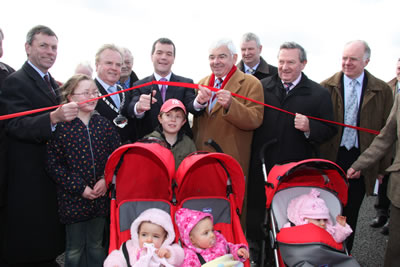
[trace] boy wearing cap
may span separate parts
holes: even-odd
[[[187,116],[185,107],[182,102],[177,99],[168,99],[162,106],[159,113],[158,118],[160,125],[153,132],[145,137],[154,137],[163,140],[167,144],[168,148],[172,151],[175,161],[175,168],[177,169],[179,165],[185,157],[191,153],[196,151],[195,145],[192,139],[184,133],[184,132],[181,128],[187,122],[186,114]]]

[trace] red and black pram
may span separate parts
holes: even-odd
[[[271,240],[270,242],[274,251],[275,265],[280,266],[359,266],[356,260],[348,254],[344,243],[337,243],[327,231],[312,224],[308,224],[297,226],[283,228],[283,225],[288,222],[287,213],[287,208],[290,201],[298,196],[309,193],[312,187],[317,189],[320,193],[330,211],[331,221],[336,222],[336,216],[342,213],[342,207],[346,205],[348,186],[346,175],[340,167],[334,163],[323,159],[310,159],[297,162],[274,166],[271,170],[266,179],[266,191],[267,201],[266,206],[268,211],[266,225],[270,226],[269,236]]]

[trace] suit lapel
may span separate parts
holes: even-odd
[[[57,99],[55,97],[50,91],[45,81],[35,69],[34,70],[32,66],[30,66],[28,62],[26,62],[23,67],[29,76],[34,80],[39,92],[49,100],[50,100],[52,104],[57,105],[58,103]]]
[[[106,90],[100,83],[97,79],[95,79],[96,85],[98,89],[102,96],[103,95],[108,95],[108,92]],[[107,96],[106,99],[115,106],[115,104],[113,100],[110,96]]]

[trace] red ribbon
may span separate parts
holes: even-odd
[[[164,81],[153,81],[119,91],[109,94],[101,96],[78,103],[82,104],[101,99],[112,95],[122,93],[120,92],[125,92],[139,88],[156,84],[172,86],[181,87],[192,88],[198,90],[198,84]],[[5,115],[0,116],[0,120],[4,120],[13,118],[32,114],[54,109],[55,109],[63,105],[54,106],[37,109]],[[311,116],[306,116],[307,118],[329,123],[351,128],[357,130],[377,135],[379,134],[379,131],[374,130],[345,124],[338,122],[315,117]],[[231,93],[233,96],[247,100],[279,111],[295,116],[295,113],[290,112],[264,103],[233,93]],[[210,86],[202,85],[202,86],[206,87],[212,91],[216,92],[222,89],[218,89]]]

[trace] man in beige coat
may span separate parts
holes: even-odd
[[[378,136],[376,136],[371,144],[359,157],[352,165],[347,174],[349,179],[359,179],[361,173],[360,170],[364,172],[369,167],[388,155],[392,155],[393,146],[396,144],[396,155],[392,164],[386,171],[390,173],[390,176],[388,186],[388,196],[391,202],[390,211],[389,238],[386,250],[384,266],[387,267],[397,267],[400,262],[400,142],[397,142],[400,136],[400,102],[399,95],[397,93],[394,104],[386,124]]]
[[[215,150],[211,147],[204,144],[211,138],[221,147],[223,152],[230,155],[236,159],[240,164],[246,177],[247,177],[253,131],[261,125],[263,118],[263,113],[264,107],[249,100],[233,96],[232,93],[261,102],[264,100],[263,91],[261,84],[257,78],[243,73],[235,66],[237,55],[235,47],[231,40],[220,40],[213,45],[210,49],[209,56],[209,61],[212,74],[200,80],[199,84],[222,88],[216,94],[204,86],[199,86],[199,102],[207,106],[203,112],[194,117],[193,126],[194,141],[198,150],[205,151],[213,151]],[[242,213],[242,228],[244,226],[245,210]]]
[[[346,44],[343,51],[342,62],[342,71],[335,74],[321,83],[321,85],[329,90],[334,108],[334,119],[339,122],[344,123],[345,111],[350,99],[350,84],[353,80],[357,81],[356,88],[357,95],[356,98],[358,108],[356,116],[356,126],[370,129],[378,131],[384,126],[391,109],[393,101],[393,96],[390,87],[383,81],[378,79],[365,70],[365,68],[369,62],[371,51],[367,43],[364,41],[357,40]],[[365,194],[371,195],[378,175],[383,178],[384,170],[390,165],[391,153],[388,153],[381,161],[369,167],[360,179],[353,179],[349,181],[348,202],[343,212],[347,219],[348,224],[352,227],[353,233],[347,240],[348,249],[351,251],[354,239],[354,234],[356,229],[358,214],[360,208]],[[341,128],[339,133],[321,147],[321,156],[335,162],[346,171],[357,158],[372,142],[374,135],[363,131],[358,131],[353,139],[354,143],[350,148],[346,147],[343,136],[344,128]]]

